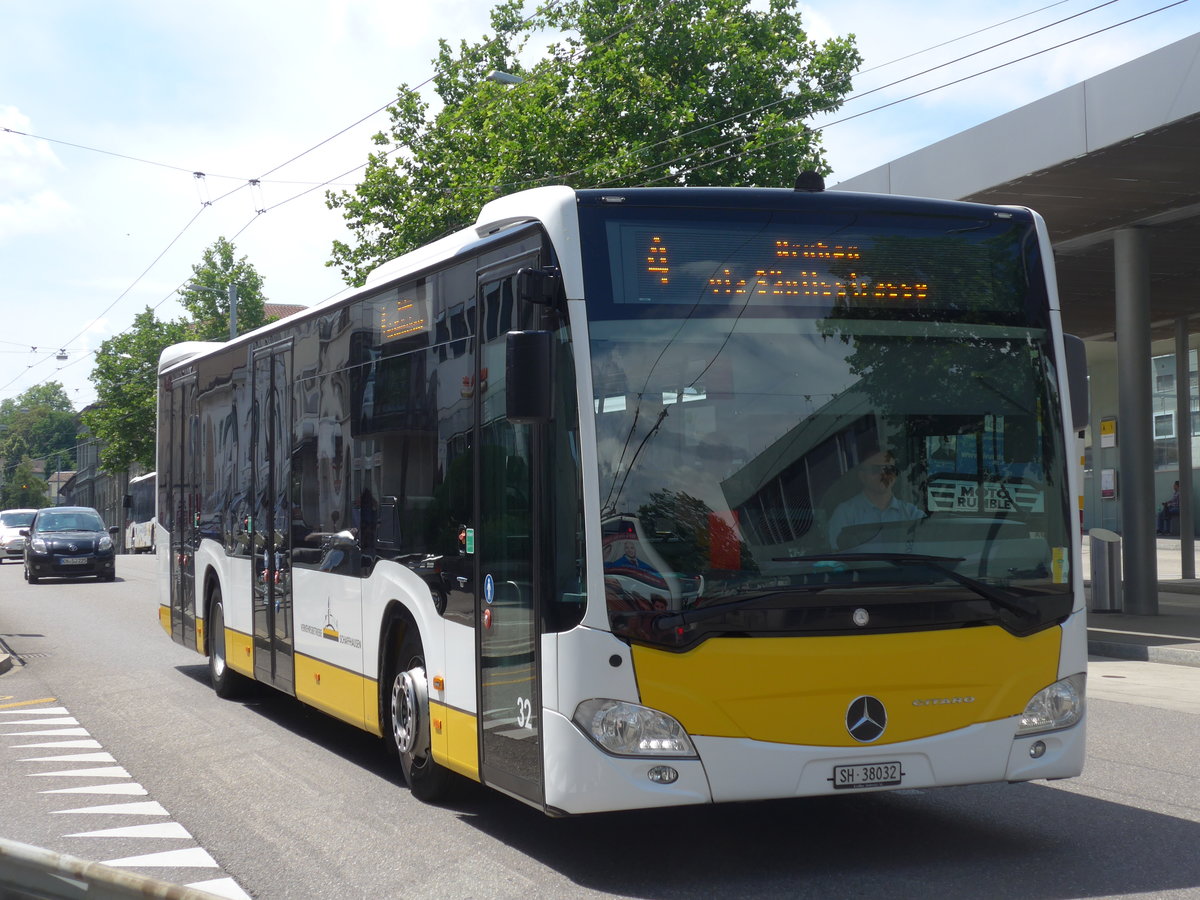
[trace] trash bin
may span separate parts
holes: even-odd
[[[1121,537],[1109,529],[1096,528],[1089,531],[1089,542],[1091,573],[1091,589],[1088,607],[1090,611],[1099,613],[1112,612],[1121,612],[1123,608],[1122,575],[1121,568]]]

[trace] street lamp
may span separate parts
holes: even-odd
[[[236,283],[229,283],[227,293],[229,304],[229,337],[232,341],[237,335],[237,319],[238,289]],[[222,293],[217,289],[192,283],[185,286],[186,291],[205,291],[218,294]]]
[[[484,79],[497,83],[507,85],[516,85],[523,84],[525,80],[523,77],[502,71],[498,70],[493,70],[486,75]]]

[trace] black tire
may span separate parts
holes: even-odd
[[[232,699],[241,694],[245,686],[245,678],[229,667],[225,654],[223,604],[219,587],[214,587],[210,601],[206,632],[210,680],[216,695],[225,699]]]
[[[25,579],[29,584],[34,585],[39,584],[39,577],[33,574],[27,563],[24,569],[24,575]]]
[[[433,803],[444,799],[452,792],[454,774],[435,762],[430,749],[430,721],[424,659],[420,639],[413,624],[409,622],[404,636],[387,661],[387,676],[383,683],[386,693],[383,698],[384,738],[389,751],[398,757],[412,795],[422,802]]]

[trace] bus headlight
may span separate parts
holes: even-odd
[[[1023,735],[1066,728],[1075,725],[1082,717],[1085,706],[1085,690],[1086,674],[1080,673],[1061,680],[1041,690],[1031,698],[1022,714],[1017,734]]]
[[[607,752],[620,756],[696,757],[696,751],[686,732],[679,722],[667,714],[636,704],[610,699],[589,699],[579,704],[572,719],[578,728]]]

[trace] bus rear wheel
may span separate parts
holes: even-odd
[[[221,698],[230,699],[239,695],[244,687],[245,681],[243,677],[229,667],[225,653],[223,605],[220,588],[214,586],[210,601],[206,641],[208,645],[210,680],[216,694]]]
[[[410,633],[401,641],[398,653],[393,654],[387,683],[389,691],[384,707],[385,716],[384,736],[390,751],[399,757],[402,769],[413,796],[424,802],[436,802],[445,798],[451,789],[453,774],[435,762],[432,756],[427,682],[422,647],[411,623],[407,629]]]

